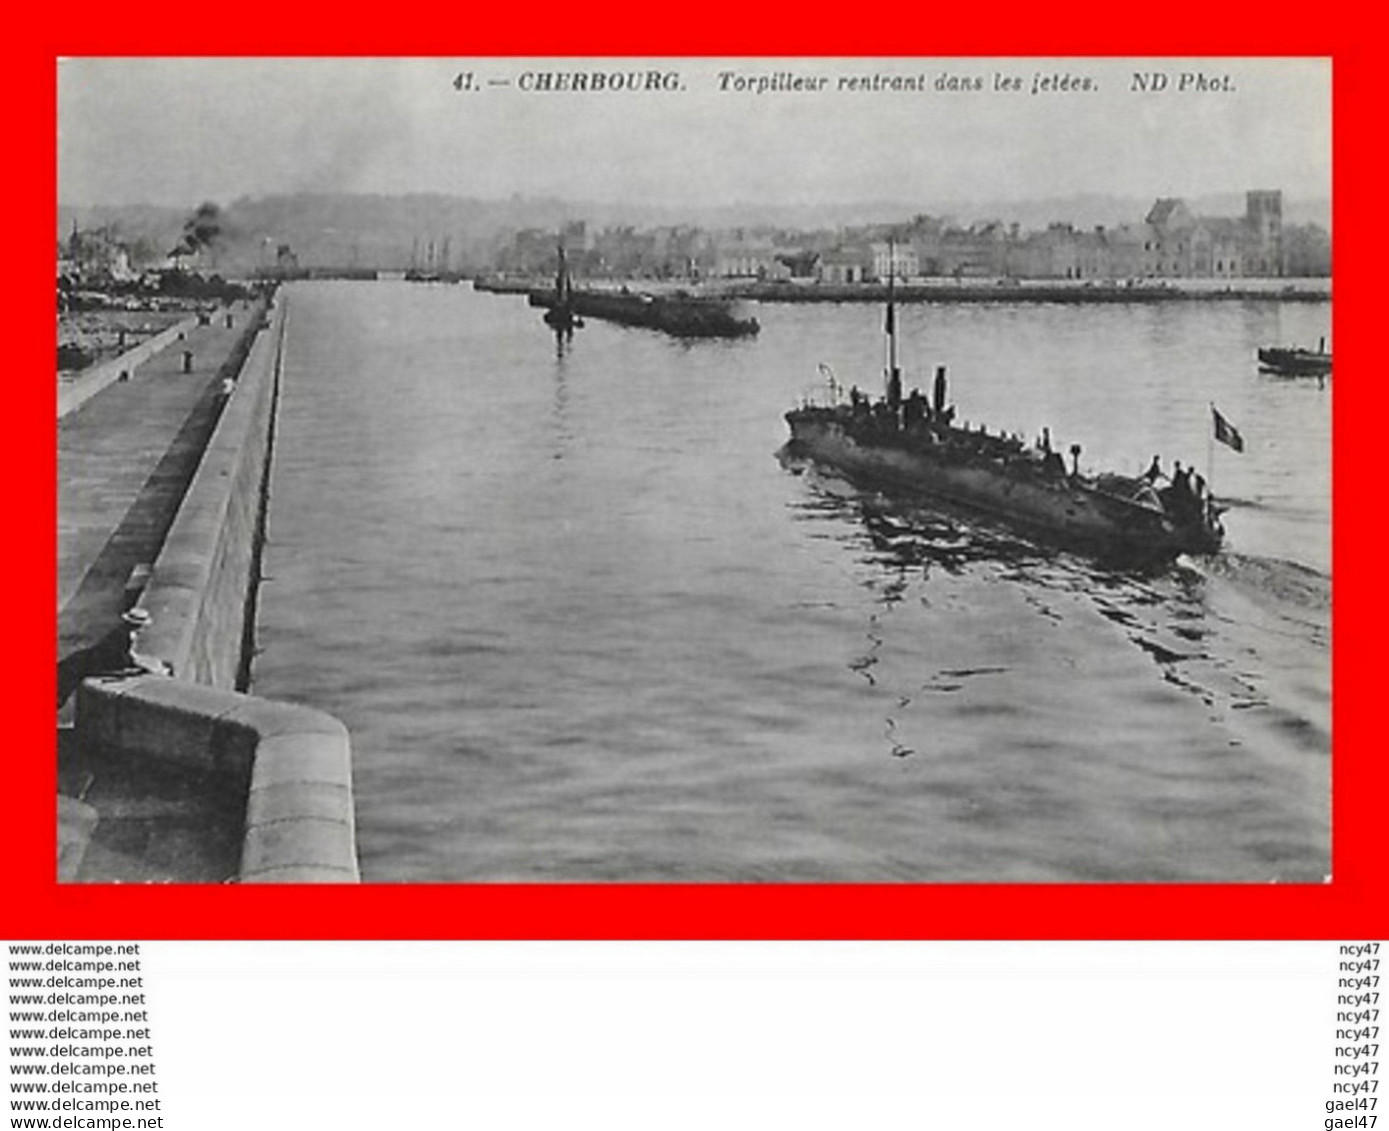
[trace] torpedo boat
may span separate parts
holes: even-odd
[[[830,467],[855,482],[871,488],[935,499],[998,519],[1035,538],[1102,558],[1162,563],[1184,553],[1205,554],[1217,551],[1224,537],[1220,508],[1193,470],[1175,468],[1168,478],[1155,463],[1142,477],[1080,471],[1080,445],[1070,445],[1070,466],[1052,446],[1048,429],[1030,446],[1020,436],[955,425],[955,408],[947,403],[946,367],[937,367],[931,399],[914,389],[904,397],[896,355],[895,312],[890,285],[886,321],[889,350],[884,396],[875,400],[853,388],[847,400],[831,372],[829,404],[806,403],[784,414],[792,436],[785,452]]]

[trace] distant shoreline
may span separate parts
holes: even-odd
[[[929,303],[1047,302],[1052,303],[1147,303],[1169,301],[1197,301],[1238,300],[1320,302],[1331,300],[1331,280],[1302,280],[1287,284],[1277,280],[1246,280],[1221,282],[1214,280],[1175,280],[1134,282],[1014,281],[940,281],[929,283],[899,283],[892,289],[897,302]],[[888,285],[881,283],[831,285],[758,282],[730,287],[726,293],[744,298],[772,302],[884,302],[888,298]]]
[[[1331,278],[1287,280],[1277,279],[1182,279],[1129,281],[1019,280],[967,280],[939,279],[928,282],[897,283],[892,289],[895,300],[905,303],[1147,303],[1173,301],[1232,301],[1330,302]],[[759,281],[731,281],[712,284],[683,285],[690,292],[773,303],[854,302],[886,302],[889,288],[885,283],[836,284]],[[526,293],[548,289],[550,284],[532,280],[481,278],[474,280],[474,289],[502,293]],[[682,287],[681,283],[631,280],[624,285],[632,291],[666,293]],[[622,284],[605,280],[598,289],[614,289]]]

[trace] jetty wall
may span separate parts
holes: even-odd
[[[271,446],[286,311],[282,299],[271,306],[251,347],[159,554],[140,602],[152,615],[152,626],[141,635],[140,650],[169,662],[177,678],[224,689],[235,689],[244,664],[248,610],[254,599],[259,534]]]
[[[225,790],[229,797],[245,800],[239,880],[243,883],[350,883],[358,881],[349,735],[343,723],[320,711],[153,674],[131,678],[89,678],[78,690],[77,716],[84,740],[105,751],[159,760],[185,771],[205,789]]]
[[[287,308],[282,294],[247,331],[256,332],[238,377],[152,570],[139,604],[151,613],[152,623],[139,639],[139,651],[169,663],[173,674],[87,679],[78,690],[75,725],[85,747],[152,759],[187,772],[201,787],[222,790],[245,810],[240,875],[241,882],[354,882],[359,879],[356,857],[349,734],[341,722],[319,711],[244,694],[273,446]]]

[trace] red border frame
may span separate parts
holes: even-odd
[[[501,939],[686,938],[1295,939],[1385,937],[1389,920],[1385,836],[1377,826],[1387,791],[1371,707],[1378,635],[1370,522],[1369,460],[1377,439],[1378,385],[1366,366],[1372,228],[1367,198],[1372,191],[1368,139],[1383,130],[1373,102],[1372,46],[1350,18],[1259,4],[1256,17],[1221,9],[1188,21],[1140,7],[1125,15],[1107,5],[1061,14],[1052,6],[1020,12],[899,15],[885,10],[841,28],[831,14],[700,4],[697,15],[672,9],[669,28],[652,27],[649,6],[570,7],[558,23],[531,7],[524,23],[468,12],[466,35],[452,31],[455,10],[401,12],[385,26],[379,11],[355,13],[336,5],[330,21],[309,10],[236,8],[214,13],[164,3],[87,17],[72,3],[22,29],[9,57],[10,123],[26,166],[7,177],[12,248],[19,252],[4,283],[20,341],[9,403],[19,405],[19,462],[10,487],[11,560],[21,566],[9,596],[22,644],[9,657],[5,782],[0,797],[1,936],[8,938],[454,938]],[[55,493],[50,289],[55,203],[56,58],[76,54],[209,54],[639,55],[1313,55],[1333,58],[1336,303],[1333,336],[1341,362],[1334,409],[1334,882],[1324,886],[1222,885],[563,885],[295,887],[59,886],[54,881],[54,770],[52,716]]]

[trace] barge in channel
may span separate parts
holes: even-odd
[[[548,309],[563,308],[569,317],[590,317],[622,324],[659,330],[679,337],[743,337],[757,334],[760,328],[759,321],[747,311],[745,303],[720,297],[696,295],[683,291],[662,294],[632,291],[627,288],[608,290],[569,287],[566,291],[550,288],[531,290],[528,295],[530,305]]]

